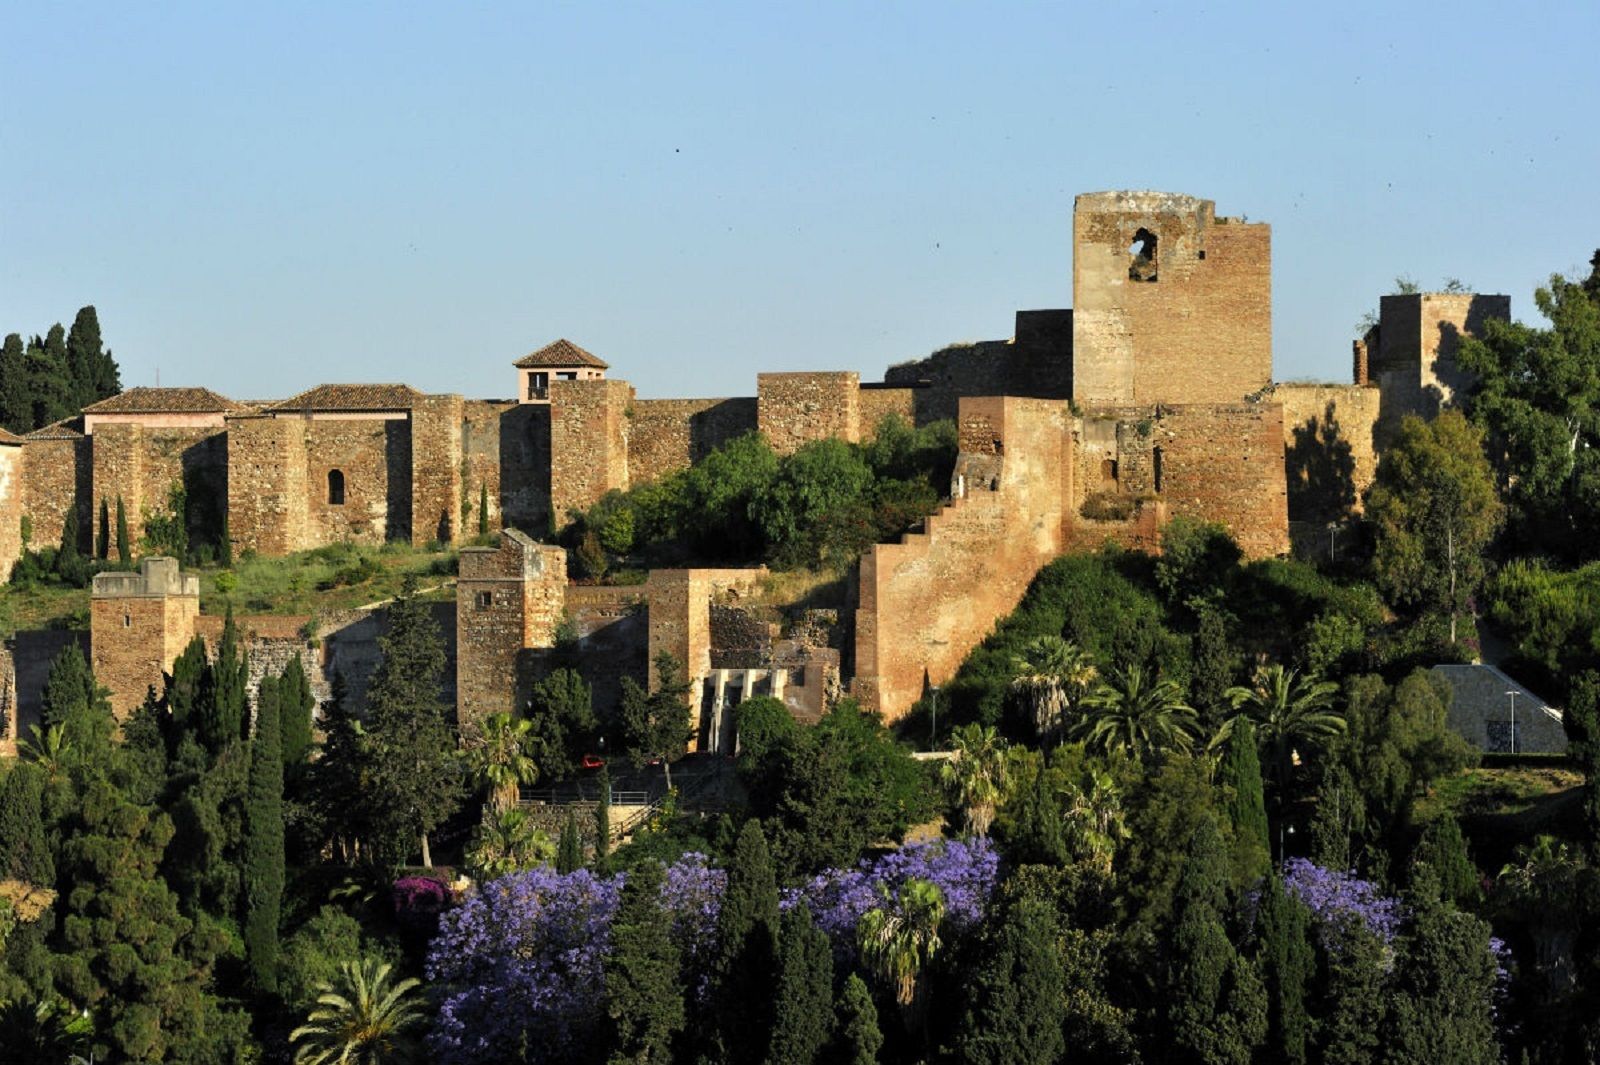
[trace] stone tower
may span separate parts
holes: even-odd
[[[552,648],[565,610],[566,553],[562,548],[536,543],[517,529],[502,530],[498,547],[468,548],[461,551],[457,589],[458,719],[464,729],[494,712],[520,713],[526,705],[529,680],[525,651]]]
[[[161,692],[164,675],[194,636],[199,610],[199,577],[182,574],[177,559],[157,557],[142,559],[138,573],[106,572],[94,576],[91,595],[91,666],[98,683],[110,690],[112,710],[119,721],[141,704],[149,687]]]

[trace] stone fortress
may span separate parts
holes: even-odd
[[[1283,554],[1357,512],[1384,443],[1405,412],[1434,413],[1466,383],[1452,357],[1461,337],[1510,312],[1507,296],[1419,294],[1382,297],[1378,324],[1354,344],[1351,381],[1339,384],[1273,383],[1270,226],[1216,215],[1212,201],[1153,191],[1079,195],[1074,208],[1072,309],[1018,311],[1012,339],[956,346],[890,369],[882,382],[863,383],[856,372],[758,373],[755,397],[648,400],[585,349],[561,339],[515,362],[516,397],[494,400],[423,394],[404,385],[324,384],[279,402],[237,402],[203,388],[134,388],[23,438],[0,433],[0,571],[20,556],[20,519],[29,516],[34,544],[59,542],[69,509],[76,508],[83,550],[97,533],[101,501],[123,500],[134,542],[177,480],[224,506],[233,549],[272,556],[339,542],[458,543],[485,496],[500,545],[463,549],[454,611],[440,616],[453,636],[454,692],[463,724],[518,706],[568,628],[567,653],[598,674],[602,696],[621,675],[653,676],[656,653],[669,650],[689,671],[703,749],[725,749],[729,706],[754,692],[778,695],[805,719],[845,692],[893,720],[940,682],[1018,601],[1038,569],[1064,551],[1110,541],[1155,548],[1161,524],[1177,514],[1225,523],[1251,557]],[[764,570],[656,570],[641,587],[570,585],[563,550],[539,542],[574,509],[688,466],[734,436],[758,429],[781,454],[826,436],[864,441],[891,412],[917,424],[954,417],[960,450],[946,505],[902,541],[873,547],[850,577],[844,617],[770,625],[755,612]],[[141,572],[98,575],[91,598],[92,659],[120,714],[137,703],[194,633],[213,634],[221,620],[200,614],[194,587],[170,562],[147,560]],[[337,619],[243,619],[255,655],[272,662],[300,652],[320,682],[371,663],[352,631],[381,632],[379,616]],[[0,693],[0,710],[28,703],[29,653],[20,633]]]

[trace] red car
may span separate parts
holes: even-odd
[[[605,760],[594,754],[584,754],[580,761],[580,767],[585,770],[592,770],[604,767],[606,764]]]

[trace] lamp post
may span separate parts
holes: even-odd
[[[1514,690],[1509,690],[1505,693],[1510,701],[1510,753],[1514,755],[1517,753],[1516,730],[1515,699],[1518,693]]]
[[[938,698],[941,688],[937,685],[933,685],[930,690],[932,698],[931,711],[930,743],[929,752],[936,750]]]
[[[1335,560],[1335,544],[1336,534],[1338,530],[1338,524],[1333,521],[1329,521],[1326,526],[1330,538],[1329,557],[1331,562]]]

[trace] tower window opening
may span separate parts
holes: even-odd
[[[1129,249],[1130,260],[1128,274],[1130,280],[1137,282],[1157,282],[1157,263],[1158,237],[1148,229],[1141,227],[1136,233]]]
[[[328,490],[327,500],[330,505],[343,505],[345,501],[345,494],[346,490],[345,477],[342,471],[337,469],[331,469],[327,474]]]
[[[1163,449],[1159,446],[1155,446],[1152,452],[1152,464],[1153,488],[1156,493],[1160,493],[1163,488]]]

